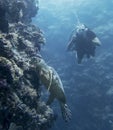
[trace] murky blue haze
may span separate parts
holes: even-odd
[[[113,75],[112,71],[113,65],[113,0],[55,0],[39,0],[40,7],[38,15],[33,20],[34,24],[38,26],[44,31],[44,35],[46,38],[46,45],[42,49],[41,53],[43,57],[48,64],[56,69],[62,80],[66,94],[68,104],[72,112],[72,118],[70,122],[66,123],[63,121],[60,113],[59,104],[55,101],[51,107],[52,107],[56,114],[58,114],[58,118],[51,130],[113,130]],[[74,53],[70,53],[66,51],[66,47],[70,36],[72,31],[77,23],[77,14],[80,22],[84,23],[95,32],[102,42],[102,46],[96,49],[96,55],[94,59],[84,60],[82,64],[80,65],[77,64],[76,58]]]

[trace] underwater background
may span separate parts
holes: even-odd
[[[113,8],[113,0],[108,1],[106,0],[101,1],[97,0],[22,0],[0,0],[0,130],[113,130],[113,64]],[[96,48],[96,54],[94,58],[88,59],[84,58],[82,64],[78,64],[76,58],[75,53],[65,51],[73,31],[78,23],[79,22],[85,24],[93,31],[94,31],[102,43],[102,45]],[[46,104],[49,94],[45,87],[52,90],[52,84],[53,86],[57,73],[58,72],[63,84],[68,105],[73,116],[69,122],[65,122],[62,118],[62,112],[60,109],[58,100],[56,100],[49,106]],[[63,110],[67,110],[65,104],[63,104]],[[51,69],[53,67],[56,71],[56,72]],[[43,80],[43,78],[47,79]]]
[[[113,128],[113,74],[112,70],[113,66],[113,23],[113,0],[108,1],[106,0],[98,1],[100,0],[58,0],[56,1],[52,0],[46,1],[48,0],[39,0],[39,11],[37,16],[33,19],[33,23],[38,26],[43,30],[46,41],[46,45],[42,49],[41,53],[43,57],[48,64],[56,69],[62,80],[64,87],[67,99],[68,104],[72,112],[72,118],[70,122],[66,123],[63,121],[61,116],[59,112],[59,107],[57,101],[53,103],[53,106],[51,106],[56,114],[58,114],[58,118],[55,122],[51,130],[112,130]],[[84,60],[81,65],[78,65],[76,59],[75,54],[73,53],[66,52],[66,47],[70,37],[73,30],[77,24],[77,17],[79,18],[80,22],[86,24],[89,28],[95,32],[100,39],[102,43],[101,47],[97,47],[96,51],[96,55],[93,59]]]

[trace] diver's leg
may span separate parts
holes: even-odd
[[[88,52],[87,54],[87,58],[89,59],[90,58],[90,54]]]
[[[94,58],[95,54],[95,49],[96,49],[95,47],[92,51],[92,55]]]
[[[95,51],[96,47],[94,46],[92,46],[91,51],[91,56],[95,57],[93,56],[95,56]]]
[[[81,62],[83,58],[84,54],[81,52],[77,51],[77,58],[78,64],[81,64]]]

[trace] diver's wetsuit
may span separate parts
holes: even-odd
[[[86,27],[84,25],[84,28],[80,28],[79,30],[79,27],[76,31],[76,34],[74,34],[75,36],[74,35],[68,45],[68,50],[73,51],[71,50],[75,50],[77,53],[77,59],[79,64],[80,64],[85,54],[87,57],[88,58],[90,58],[90,56],[95,56],[95,51],[96,47],[95,42],[94,44],[92,40],[95,38],[96,38],[96,34]]]
[[[90,58],[90,55],[93,56],[95,55],[95,46],[92,42],[92,41],[96,36],[93,32],[88,29],[86,30],[78,30],[80,31],[76,33],[76,49],[77,53],[78,63],[81,63],[81,61],[84,55],[88,56],[86,57],[89,58]]]

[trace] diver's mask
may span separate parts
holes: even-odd
[[[77,32],[82,31],[87,31],[89,29],[83,24],[79,24],[78,26],[77,24],[76,30]]]

